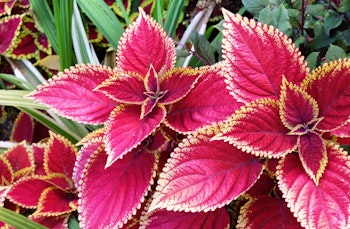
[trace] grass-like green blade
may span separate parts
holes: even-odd
[[[163,0],[156,0],[154,4],[155,4],[153,12],[153,17],[157,22],[159,24],[163,26],[163,12],[165,4],[165,1]]]
[[[47,0],[30,0],[31,7],[41,27],[41,28],[47,37],[52,47],[55,51],[57,53],[59,53],[58,43],[56,35],[56,29],[55,27],[53,14],[51,10]]]
[[[17,229],[48,229],[48,228],[35,222],[30,220],[26,217],[10,210],[3,207],[0,207],[0,221],[4,222],[12,226]]]
[[[184,6],[185,0],[171,0],[169,6],[164,24],[164,28],[167,32],[169,36],[173,36],[178,25],[180,16]]]
[[[122,0],[118,0],[116,1],[121,11],[125,22],[127,26],[130,25],[130,21],[128,13],[127,13]]]
[[[76,0],[79,6],[85,13],[104,36],[113,47],[116,50],[118,46],[118,42],[120,38],[124,31],[124,29],[122,25],[118,19],[112,11],[103,1],[99,0]]]

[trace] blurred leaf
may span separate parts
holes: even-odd
[[[112,11],[106,4],[104,1],[96,0],[88,0],[90,1],[82,0],[77,0],[78,4],[94,24],[102,33],[115,50],[117,50],[118,42],[124,31],[124,29],[122,25],[118,19]]]
[[[184,3],[186,1],[182,0],[171,0],[167,11],[167,15],[164,24],[164,28],[167,32],[169,36],[173,36],[179,22],[180,15],[183,9]]]
[[[60,71],[60,59],[58,55],[49,55],[37,61],[36,64],[39,64],[49,69],[56,70]]]
[[[338,9],[337,7],[337,11],[341,13],[345,13],[349,11],[350,11],[350,0],[342,0],[340,3]]]
[[[322,33],[317,36],[309,43],[309,47],[314,51],[319,50],[322,48],[328,47],[329,45],[335,41],[341,36],[341,32],[340,31],[336,31],[334,35],[329,36],[324,33]]]
[[[268,7],[269,1],[267,0],[242,0],[243,5],[245,6],[248,11],[254,15],[258,15],[262,9],[264,9],[267,5]]]
[[[328,17],[325,18],[324,25],[324,30],[327,36],[328,35],[329,37],[331,30],[338,27],[341,23],[343,19],[343,15],[339,15],[331,11],[331,12]]]
[[[318,59],[319,52],[313,52],[311,53],[307,56],[306,61],[308,65],[308,66],[310,69],[311,70],[315,69],[317,67]]]
[[[204,64],[213,64],[216,62],[214,53],[210,46],[210,44],[209,42],[204,35],[202,35],[197,32],[193,32],[191,35],[191,40],[194,46],[194,48],[196,52],[202,59],[202,61],[205,61]]]
[[[17,213],[7,209],[3,207],[0,207],[0,221],[1,221],[10,225],[17,229],[46,229],[48,228],[37,223],[32,221],[26,217],[21,215]]]
[[[310,15],[313,16],[320,16],[324,15],[327,11],[327,9],[324,4],[308,4],[306,8],[305,13]]]
[[[326,53],[326,62],[329,62],[333,60],[338,60],[340,58],[345,58],[346,56],[346,54],[344,50],[338,46],[331,44]]]
[[[80,229],[79,223],[77,219],[74,215],[71,215],[69,218],[68,223],[69,229]]]
[[[350,29],[346,29],[348,30],[343,31],[343,36],[345,43],[346,41],[347,46],[350,46]]]
[[[292,36],[292,27],[290,23],[290,19],[288,13],[288,11],[282,3],[278,7],[271,10],[269,6],[266,7],[260,11],[259,16],[259,22],[265,23],[271,25],[275,26],[274,27],[279,29],[280,31],[288,36]]]

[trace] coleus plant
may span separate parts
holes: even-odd
[[[68,69],[49,80],[27,96],[46,105],[57,113],[80,122],[105,126],[88,135],[80,142],[83,146],[79,152],[73,176],[79,196],[78,211],[81,228],[90,228],[122,227],[140,207],[152,185],[156,175],[177,143],[177,134],[186,134],[227,118],[241,105],[227,90],[223,78],[220,74],[221,64],[194,69],[175,67],[175,49],[174,42],[157,23],[140,8],[140,13],[136,20],[128,27],[119,42],[115,69],[106,66],[86,64],[77,65]],[[217,211],[212,214],[192,214],[196,219],[216,221]],[[180,216],[172,225],[177,225],[181,222],[185,228],[192,222],[183,220],[187,216]],[[222,218],[223,229],[230,223],[228,215]],[[172,213],[157,212],[171,219]],[[157,218],[155,213],[147,219]]]

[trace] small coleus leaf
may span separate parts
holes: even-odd
[[[198,79],[201,75],[201,71],[196,69],[180,68],[173,68],[164,74],[160,76],[160,90],[166,94],[160,99],[160,103],[165,105],[172,104],[182,99],[191,92],[197,82]]]
[[[324,141],[320,135],[316,133],[310,132],[312,133],[305,134],[299,137],[298,142],[299,140],[299,156],[303,166],[306,172],[315,183],[317,185],[326,167],[327,163],[327,153]]]
[[[85,167],[84,171],[78,184],[79,196],[79,204],[78,208],[80,225],[83,228],[119,228],[135,213],[140,204],[143,200],[152,182],[156,160],[155,156],[141,149],[135,149],[117,161],[107,168],[105,168],[107,157],[103,147],[99,147],[89,159]]]
[[[152,112],[142,119],[140,119],[141,107],[137,105],[120,105],[111,113],[110,118],[106,124],[105,129],[105,138],[106,150],[108,154],[108,158],[106,163],[106,167],[110,166],[118,159],[124,156],[126,153],[135,148],[158,127],[164,119],[166,112],[164,108],[159,106],[155,107]]]
[[[318,118],[319,112],[317,102],[309,95],[306,92],[296,85],[288,82],[284,77],[283,79],[280,102],[280,113],[281,119],[283,123],[286,127],[294,132],[290,134],[303,134],[307,131],[309,131],[309,123]],[[298,128],[300,124],[303,128]]]
[[[303,228],[297,220],[293,215],[287,205],[284,199],[274,198],[267,195],[260,195],[250,199],[240,210],[240,215],[238,219],[238,224],[236,227],[237,229],[256,228],[262,229],[279,228],[292,229]]]
[[[12,148],[7,151],[6,150],[5,156],[10,163],[14,173],[13,172],[13,177],[14,181],[15,181],[29,174],[34,171],[34,159],[32,155],[25,145],[22,143],[16,145]]]
[[[169,228],[180,228],[203,229],[213,229],[211,228],[222,229],[229,228],[230,222],[230,218],[225,208],[223,207],[213,211],[205,212],[186,212],[182,211],[178,212],[173,211],[169,211],[162,209],[158,209],[147,214],[147,219],[143,219],[142,225],[140,228],[154,229]]]
[[[343,151],[340,147],[331,143],[326,146],[328,159],[327,167],[319,181],[317,186],[305,171],[301,163],[297,154],[290,154],[280,160],[277,176],[279,188],[282,192],[285,199],[294,215],[304,228],[350,228],[350,194],[348,191],[350,184],[350,159],[347,152]]]
[[[140,8],[140,13],[136,20],[126,29],[124,34],[120,39],[117,54],[117,66],[118,70],[130,71],[138,73],[144,76],[146,75],[149,69],[150,65],[152,65],[157,73],[173,68],[175,63],[175,47],[171,38],[167,36],[166,32],[164,30],[154,19],[149,16]]]
[[[130,72],[118,71],[113,76],[109,78],[97,87],[96,90],[101,91],[112,99],[122,103],[135,104],[141,104],[147,96],[143,94],[145,90],[144,81],[141,75],[134,73]]]
[[[7,197],[10,201],[19,205],[22,207],[29,208],[36,208],[39,202],[40,197],[43,190],[53,185],[49,183],[42,180],[43,176],[31,176],[29,177],[24,177],[13,184],[10,189],[7,195]]]
[[[101,124],[107,120],[111,111],[119,104],[117,102],[111,99],[99,91],[94,90],[98,85],[114,74],[114,71],[110,68],[106,66],[100,65],[83,64],[74,66],[55,76],[46,83],[39,86],[34,92],[33,92],[26,96],[33,99],[38,102],[48,106],[57,113],[80,122],[95,124]]]
[[[226,122],[225,126],[220,134],[216,135],[214,139],[221,139],[232,144],[246,152],[251,153],[257,156],[262,156],[272,158],[279,158],[290,152],[296,150],[297,146],[297,136],[291,135],[286,135],[289,131],[282,123],[279,116],[279,102],[272,99],[261,99],[250,103],[242,107],[230,118]]]
[[[16,39],[12,47],[11,47],[6,51],[6,55],[12,58],[17,59],[29,59],[34,57],[38,54],[37,49],[38,49],[34,41],[35,39],[32,34],[25,32],[22,31],[18,37]]]
[[[350,58],[346,59],[343,59],[324,64],[311,72],[311,74],[303,81],[302,85],[303,89],[317,101],[319,112],[319,116],[324,118],[317,126],[317,129],[324,132],[329,132],[343,125],[348,121],[350,114],[349,108],[350,92]]]
[[[7,51],[14,43],[18,36],[20,32],[20,28],[22,23],[21,18],[22,20],[22,15],[12,15],[14,16],[5,17],[0,20],[1,27],[0,28],[0,54],[5,54]]]
[[[281,32],[271,26],[259,23],[254,20],[243,17],[238,14],[233,14],[227,10],[223,10],[225,22],[224,21],[223,56],[225,66],[224,70],[228,87],[232,95],[242,102],[249,102],[261,98],[269,98],[278,99],[283,75],[291,82],[298,84],[307,76],[309,70],[301,54],[289,38]]]
[[[181,133],[187,133],[192,132],[204,126],[224,120],[230,116],[243,104],[236,101],[229,93],[223,80],[223,76],[220,75],[220,65],[214,65],[216,66],[205,67],[198,69],[202,74],[195,86],[187,95],[187,96],[180,101],[171,105],[166,118],[167,125]]]
[[[204,134],[196,133],[187,137],[175,150],[166,164],[160,176],[154,197],[149,209],[151,211],[160,208],[177,211],[188,211],[193,212],[214,210],[224,206],[247,190],[254,184],[261,174],[263,167],[258,158],[246,153],[223,141],[211,141],[212,136],[215,134],[218,127],[216,126],[210,128],[201,130]]]
[[[53,186],[46,188],[41,194],[38,204],[37,209],[33,214],[33,215],[44,216],[57,216],[69,213],[77,209],[77,204],[74,203],[78,200],[71,198],[66,198],[69,194],[65,191],[61,190],[57,187]]]
[[[1,178],[0,183],[0,187],[5,186],[9,186],[14,180],[14,171],[11,164],[8,159],[3,155],[5,154],[1,154],[0,157],[0,176]]]
[[[50,138],[47,146],[44,153],[44,162],[43,166],[47,174],[55,173],[59,173],[64,174],[68,178],[72,178],[73,170],[76,158],[77,150],[72,143],[63,137],[52,132],[50,132]]]
[[[27,141],[25,142],[31,143],[33,139],[34,127],[34,122],[32,118],[27,114],[23,112],[20,112],[16,118],[15,123],[14,121],[13,127],[10,138],[11,141],[18,142]]]

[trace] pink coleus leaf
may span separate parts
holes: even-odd
[[[284,125],[289,129],[295,131],[295,127],[298,127],[298,125],[305,125],[318,118],[319,109],[318,109],[317,102],[309,95],[306,92],[296,85],[288,82],[284,77],[282,86],[280,102],[280,113],[281,119]]]
[[[39,201],[42,191],[46,189],[47,188],[53,186],[50,183],[43,181],[41,176],[33,176],[31,177],[25,177],[19,180],[12,185],[7,195],[7,198],[11,201],[23,207],[28,208],[36,208],[37,205]]]
[[[63,174],[68,178],[72,178],[73,170],[76,158],[77,151],[73,144],[63,137],[54,133],[50,132],[50,138],[48,142],[48,145],[45,150],[44,157],[44,168],[47,174],[54,173],[59,173]]]
[[[191,132],[206,125],[207,125],[224,120],[230,116],[243,104],[236,101],[229,93],[223,80],[223,78],[219,73],[220,69],[218,65],[198,69],[203,73],[202,74],[195,86],[183,99],[176,103],[172,104],[166,118],[166,123],[173,129],[177,130],[178,132],[185,133]],[[170,91],[170,84],[169,89]]]
[[[99,65],[82,64],[74,66],[55,76],[46,83],[39,86],[34,92],[30,93],[27,97],[32,98],[38,102],[49,106],[52,110],[61,115],[81,122],[93,124],[101,124],[107,120],[111,111],[119,104],[99,91],[93,91],[97,86],[105,80],[114,74],[113,70],[107,66]]]
[[[42,145],[38,143],[39,144],[34,144],[32,145],[34,161],[35,161],[35,167],[34,174],[41,175],[46,175],[46,172],[44,168],[44,158],[45,146]]]
[[[227,10],[223,10],[225,20],[223,34],[224,34],[223,43],[223,58],[225,62],[225,66],[224,70],[227,83],[232,95],[236,97],[239,101],[248,102],[261,98],[269,98],[278,99],[283,75],[291,82],[298,84],[307,76],[309,70],[301,54],[289,38],[278,30],[265,24],[261,24],[252,19],[245,18],[237,14],[233,14]]]
[[[26,141],[31,144],[33,138],[34,128],[34,122],[32,118],[27,114],[23,112],[20,112],[16,118],[15,122],[14,123],[10,138],[11,141],[19,142]]]
[[[317,185],[319,181],[326,167],[327,163],[327,153],[324,141],[320,135],[312,132],[307,134],[306,134],[299,137],[299,156],[305,171]]]
[[[302,228],[300,224],[297,220],[293,215],[288,207],[286,202],[282,199],[278,198],[274,198],[267,195],[261,195],[250,199],[240,210],[240,215],[238,219],[238,225],[235,227],[238,229],[255,228],[264,229],[276,228],[293,229]]]
[[[12,15],[14,16],[5,17],[0,20],[1,27],[0,28],[0,54],[4,54],[13,44],[20,32],[20,28],[22,23],[21,18],[22,20],[22,16],[18,15]]]
[[[149,209],[151,211],[160,208],[177,211],[181,210],[194,212],[214,210],[223,206],[231,201],[250,188],[256,182],[262,171],[263,165],[258,158],[244,152],[223,141],[210,141],[217,127],[212,127],[213,129],[204,130],[210,135],[194,134],[185,139],[171,155],[161,174],[159,179],[156,193]]]
[[[78,187],[80,197],[78,210],[79,214],[80,226],[87,229],[92,228],[116,228],[122,226],[139,206],[148,190],[153,178],[153,172],[155,164],[155,156],[143,150],[133,150],[107,168],[105,168],[107,157],[106,152],[100,147],[92,156],[86,165]]]
[[[106,149],[108,156],[106,167],[110,166],[118,159],[122,157],[131,150],[136,147],[158,127],[164,119],[166,112],[164,108],[158,106],[148,115],[142,119],[140,117],[141,110],[140,106],[134,105],[120,105],[113,111],[108,122],[106,123],[105,132],[105,139]]]
[[[126,30],[119,42],[117,53],[117,68],[120,70],[136,72],[144,76],[146,75],[149,69],[150,65],[152,65],[158,74],[162,71],[171,69],[175,63],[175,47],[171,38],[167,36],[166,32],[163,29],[154,19],[149,16],[140,8],[140,12],[138,17]]]
[[[144,220],[143,224],[140,228],[154,229],[171,228],[180,228],[203,229],[213,229],[211,228],[220,229],[224,229],[229,227],[230,223],[230,218],[225,208],[223,207],[213,211],[205,212],[182,212],[184,211],[177,212],[160,209],[153,211],[147,215],[147,220]]]
[[[350,195],[349,191],[350,181],[349,179],[350,175],[350,160],[347,152],[343,151],[340,147],[329,143],[327,150],[328,162],[324,173],[320,179],[318,185],[311,179],[304,169],[297,154],[288,154],[285,158],[281,159],[277,174],[278,184],[289,207],[303,227],[308,228],[350,228]]]
[[[74,199],[67,198],[68,195],[67,192],[61,190],[54,186],[53,186],[46,188],[41,194],[37,208],[37,210],[33,213],[34,215],[49,216],[57,216],[72,212],[73,211],[77,209],[76,205],[74,205]]]
[[[34,171],[34,163],[33,158],[30,152],[24,144],[17,144],[17,145],[10,149],[5,153],[5,156],[10,163],[14,173],[13,174],[13,179],[16,180],[20,179],[20,178],[29,174]]]
[[[135,104],[141,104],[147,96],[143,94],[145,90],[144,84],[144,80],[143,80],[141,75],[135,73],[119,71],[115,73],[116,74],[109,78],[97,87],[96,90],[101,91],[112,99],[122,103]]]
[[[221,139],[228,142],[245,151],[253,154],[257,156],[262,156],[272,158],[279,158],[290,152],[291,152],[297,148],[297,136],[291,135],[286,135],[289,131],[282,123],[279,116],[279,105],[278,101],[270,99],[261,99],[248,104],[247,104],[236,112],[231,118],[229,118],[221,134],[217,135],[214,139]]]
[[[327,131],[331,131],[343,125],[348,121],[350,114],[349,106],[350,94],[350,59],[348,58],[324,64],[313,71],[304,81],[302,85],[305,90],[317,101],[319,109],[319,116],[324,118],[317,126],[317,129],[324,132]]]
[[[163,75],[161,76],[160,81],[160,88],[164,95],[160,100],[160,104],[169,105],[167,104],[172,104],[184,98],[194,87],[198,79],[201,75],[200,70],[196,70],[185,68],[175,68],[168,71]]]

